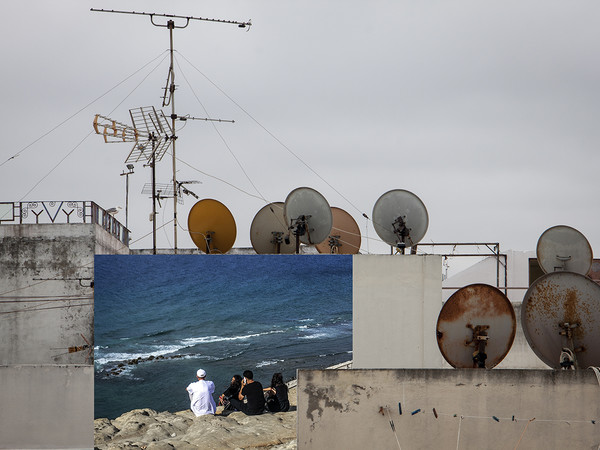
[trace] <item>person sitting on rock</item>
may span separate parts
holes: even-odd
[[[283,381],[282,373],[274,373],[270,387],[264,389],[266,400],[266,407],[271,412],[287,412],[290,407],[288,396],[288,386]]]
[[[208,414],[215,414],[216,410],[215,402],[212,395],[215,391],[215,387],[213,381],[205,380],[206,373],[203,369],[199,369],[196,374],[198,381],[189,384],[186,389],[189,395],[191,403],[191,409],[196,417]]]
[[[264,410],[265,401],[263,392],[263,388],[260,382],[253,380],[253,371],[247,370],[243,372],[242,386],[237,397],[232,397],[230,400],[231,405],[236,409],[243,412],[247,415],[256,415],[261,414]],[[243,402],[244,396],[246,399],[246,403]]]
[[[229,411],[236,409],[231,405],[230,400],[232,397],[237,398],[239,392],[242,386],[242,376],[237,374],[232,377],[231,383],[227,389],[223,393],[219,398],[219,405],[224,406],[224,410]]]

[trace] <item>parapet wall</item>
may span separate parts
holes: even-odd
[[[298,370],[298,450],[333,448],[356,449],[457,449],[577,449],[598,448],[600,444],[600,384],[592,370],[568,371],[535,370],[425,369],[374,369],[370,370]]]

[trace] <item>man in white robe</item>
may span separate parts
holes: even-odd
[[[216,405],[212,395],[216,389],[213,382],[205,379],[207,373],[202,369],[197,370],[197,377],[198,381],[190,384],[186,389],[189,395],[191,403],[191,409],[197,417],[203,415],[210,414],[214,414],[216,410]]]

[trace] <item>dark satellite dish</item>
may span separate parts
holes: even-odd
[[[438,346],[445,360],[452,366],[456,368],[486,368],[491,369],[501,362],[510,350],[516,333],[516,320],[514,310],[508,298],[499,290],[492,286],[484,284],[473,284],[457,290],[446,302],[439,313],[436,329]]]
[[[287,225],[296,237],[296,253],[299,253],[299,242],[309,245],[314,245],[319,243],[326,239],[331,231],[332,223],[332,214],[330,206],[326,199],[317,191],[311,188],[305,187],[300,187],[289,193],[284,204],[284,215]]]
[[[232,248],[236,238],[236,225],[233,216],[227,207],[217,200],[211,199],[204,199],[197,202],[191,209],[188,216],[188,229],[191,237],[195,245],[202,251],[206,253],[226,253]]]
[[[284,202],[274,202],[265,206],[258,211],[253,220],[250,229],[250,235],[251,243],[257,254],[290,254],[295,252],[295,243],[290,237],[290,232],[283,214]]]
[[[521,309],[521,320],[525,336],[534,353],[546,364],[555,369],[562,368],[586,368],[590,366],[600,366],[600,286],[583,275],[571,272],[554,272],[542,276],[533,283],[525,294]]]
[[[360,230],[354,218],[347,212],[341,208],[331,207],[332,217],[333,218],[331,231],[327,239],[316,245],[316,247],[319,253],[352,254],[356,254],[360,251],[361,239]]]
[[[409,191],[397,189],[389,191],[382,195],[377,201],[374,206],[372,215],[373,225],[377,234],[382,240],[390,245],[398,248],[403,252],[405,247],[414,247],[424,236],[428,227],[428,214],[424,204],[416,195]]]
[[[563,225],[559,225],[547,229],[540,237],[538,241],[536,250],[538,262],[540,266],[545,273],[550,273],[558,271],[567,271],[587,275],[591,268],[593,261],[592,249],[584,235],[577,230],[571,227]]]

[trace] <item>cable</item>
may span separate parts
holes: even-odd
[[[523,432],[521,434],[517,443],[514,448],[514,450],[516,450],[518,447],[526,431],[529,424],[535,420],[535,418],[533,418],[529,420],[524,428]]]
[[[25,194],[19,199],[19,202],[23,200],[26,197],[38,186],[57,168],[62,164],[62,162],[68,158],[94,131],[92,130],[70,151],[48,172]],[[162,61],[162,59],[142,80],[109,114],[111,114],[147,79],[149,75],[155,71]],[[167,55],[163,56],[163,60],[165,59]],[[83,110],[82,108],[77,114]]]
[[[457,436],[456,450],[460,449],[459,448],[460,436],[461,430],[461,426],[463,418],[462,414],[460,417]]]
[[[140,68],[95,99],[89,103],[48,131],[20,150],[14,155],[2,163],[1,162],[0,167],[1,167],[8,162],[18,157],[22,153],[26,150],[57,129],[66,123],[74,117],[105,96],[149,65],[157,59],[163,54],[167,52],[166,50],[160,54],[152,60]]]
[[[10,311],[6,311],[0,312],[0,315],[7,314],[19,313],[24,312],[32,312],[45,310],[56,309],[64,309],[74,307],[92,306],[93,308],[93,303],[88,303],[90,304],[68,305],[56,306],[31,309],[26,309]]]
[[[232,98],[222,89],[195,66],[183,55],[179,52],[176,52],[191,66],[211,84],[228,99],[261,128],[285,149],[306,167],[329,187],[348,203],[348,204],[362,214],[364,213],[324,178],[310,166],[305,162],[294,152],[256,119],[238,103]]]

